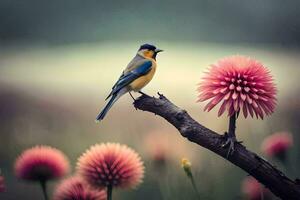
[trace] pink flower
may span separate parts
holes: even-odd
[[[158,148],[154,148],[150,155],[155,164],[159,166],[164,165],[166,163],[167,159],[166,153],[164,148],[160,147],[156,147]]]
[[[16,160],[15,165],[15,173],[18,178],[27,180],[38,181],[46,181],[52,179],[59,178],[63,176],[68,173],[69,169],[69,164],[67,159],[65,155],[60,151],[54,148],[47,146],[37,146],[24,151]]]
[[[271,157],[274,156],[278,156],[284,154],[293,144],[293,140],[292,135],[286,132],[281,132],[270,135],[266,138],[265,139],[262,144],[261,148],[264,154],[265,153],[267,155]]]
[[[144,173],[144,167],[142,162],[138,154],[133,150],[127,146],[114,143],[107,143],[105,144],[97,144],[93,146],[82,155],[79,159],[77,164],[77,168],[78,172],[89,184],[95,188],[107,187],[112,186],[114,187],[131,188],[136,186],[143,181],[142,180]]]
[[[215,64],[211,65],[209,70],[204,77],[198,88],[199,94],[198,101],[202,102],[210,99],[210,100],[203,110],[209,111],[222,101],[218,114],[220,117],[227,109],[228,113],[228,116],[232,116],[233,114],[242,110],[245,118],[248,116],[248,112],[253,118],[253,114],[263,119],[264,115],[269,115],[274,111],[276,104],[276,95],[277,91],[273,81],[273,79],[268,69],[259,62],[248,57],[242,56],[230,56],[220,60]]]
[[[168,159],[167,153],[168,147],[168,141],[171,139],[166,137],[167,138],[160,137],[161,135],[167,133],[164,131],[152,131],[144,138],[144,142],[143,146],[147,152],[147,153],[150,157],[150,158],[154,163],[157,166],[164,166],[166,163]],[[159,139],[161,140],[156,140],[157,136],[161,138]],[[178,146],[177,149],[178,151]]]
[[[4,177],[2,176],[0,176],[0,192],[4,192],[5,190]]]
[[[249,200],[260,200],[261,198],[261,193],[263,189],[261,185],[255,178],[251,177],[246,177],[242,183],[242,191]]]
[[[57,186],[55,190],[53,199],[56,200],[106,200],[106,191],[104,190],[94,190],[89,187],[83,180],[82,178],[78,176],[74,176],[64,180]]]

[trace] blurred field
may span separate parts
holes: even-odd
[[[59,148],[69,156],[74,170],[77,157],[92,144],[109,141],[127,144],[135,149],[141,154],[146,166],[146,177],[144,182],[137,190],[125,191],[116,191],[114,199],[195,199],[191,184],[185,176],[179,162],[182,157],[188,157],[192,162],[199,190],[204,199],[242,199],[240,192],[240,182],[248,174],[210,152],[185,140],[175,129],[162,119],[149,113],[135,110],[129,95],[124,96],[114,107],[103,122],[96,124],[93,119],[104,105],[104,99],[122,70],[134,55],[140,42],[108,42],[87,43],[57,46],[20,46],[0,48],[0,118],[1,122],[0,135],[0,167],[6,179],[7,192],[0,195],[0,199],[39,199],[41,195],[38,186],[16,180],[13,174],[13,161],[23,149],[38,144],[46,144]],[[234,54],[248,55],[261,61],[271,70],[278,88],[278,108],[274,114],[264,120],[239,118],[237,132],[239,140],[243,140],[248,148],[260,154],[260,143],[265,136],[277,131],[285,130],[294,133],[295,145],[289,155],[289,170],[274,161],[282,170],[287,172],[292,178],[299,177],[300,158],[299,151],[299,110],[300,106],[299,75],[300,51],[296,49],[286,49],[278,46],[264,45],[231,45],[208,43],[176,43],[161,41],[156,41],[159,47],[165,50],[158,58],[158,69],[154,79],[143,91],[154,96],[158,90],[179,106],[186,109],[192,116],[209,128],[222,134],[227,128],[227,117],[216,118],[216,109],[209,113],[203,112],[204,103],[196,103],[196,87],[205,69],[219,58]],[[158,168],[151,159],[151,151],[164,144],[168,160],[163,168]]]

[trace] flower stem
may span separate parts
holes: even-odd
[[[264,189],[262,184],[260,184],[260,188],[261,192],[260,190],[261,194],[261,200],[264,200]]]
[[[228,135],[231,137],[235,138],[237,136],[235,135],[236,123],[237,113],[235,113],[231,116],[230,117],[229,124]]]
[[[193,176],[190,177],[192,185],[195,191],[197,198],[198,199],[200,200],[201,198],[200,199],[200,194],[196,186],[195,181]]]
[[[43,195],[45,200],[48,200],[47,189],[46,181],[45,180],[41,180],[40,183],[42,189]]]
[[[112,189],[113,189],[112,185],[108,185],[107,188],[107,200],[112,200]]]

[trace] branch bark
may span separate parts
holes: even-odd
[[[178,129],[182,136],[195,143],[219,155],[245,171],[254,177],[273,192],[274,194],[282,199],[295,200],[300,199],[300,186],[298,181],[293,181],[267,161],[256,154],[246,149],[246,147],[241,144],[236,144],[234,153],[227,158],[227,148],[222,148],[222,144],[224,143],[225,137],[205,127],[196,121],[184,110],[175,105],[165,97],[159,93],[159,98],[152,97],[145,95],[143,95],[134,102],[134,106],[138,109],[145,111],[151,112],[162,117]]]

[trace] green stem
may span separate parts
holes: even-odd
[[[260,184],[261,196],[261,200],[264,200],[264,189],[262,184]]]
[[[107,188],[107,200],[112,200],[112,189],[113,189],[112,185],[108,185]]]
[[[42,189],[43,195],[45,200],[48,200],[47,189],[46,181],[45,180],[41,180],[40,183]]]
[[[201,198],[200,199],[200,194],[196,186],[195,181],[193,177],[193,176],[190,177],[192,185],[195,191],[197,198],[198,199],[200,200]]]
[[[284,166],[284,167],[286,171],[286,172],[290,172],[292,176],[295,176],[296,175],[296,171],[297,171],[290,159],[287,157],[286,156],[286,160],[285,161],[281,161]],[[289,155],[285,155],[287,156]]]

